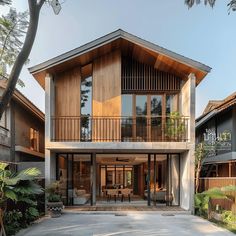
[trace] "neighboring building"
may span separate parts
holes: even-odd
[[[194,178],[195,118],[195,86],[199,84],[211,69],[209,67],[146,41],[121,30],[118,30],[105,36],[29,69],[33,76],[45,90],[46,99],[45,160],[46,185],[57,179],[60,180],[64,201],[68,205],[82,204],[89,202],[93,205],[107,193],[112,198],[121,194],[126,195],[132,191],[136,199],[146,199],[149,206],[156,190],[157,202],[174,205],[178,205],[187,210],[193,210]]]
[[[0,122],[0,160],[15,163],[17,164],[17,169],[20,170],[24,168],[35,166],[41,169],[44,176],[44,114],[23,95],[16,89],[14,93],[13,97],[7,109],[4,113]],[[0,80],[0,95],[2,94],[6,86],[6,80]]]
[[[231,143],[229,147],[221,148],[223,150],[218,150],[212,154],[207,157],[204,161],[204,165],[201,174],[202,177],[236,177],[236,115],[236,93],[232,94],[223,100],[217,101],[210,101],[204,110],[203,115],[196,119],[196,143],[203,141],[203,137],[206,130],[210,130],[214,135],[218,136],[227,131],[231,134]]]

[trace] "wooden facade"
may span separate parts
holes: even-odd
[[[150,93],[165,92],[165,91],[178,93],[181,88],[181,79],[177,76],[171,73],[166,72],[155,69],[154,67],[137,61],[130,58],[122,57],[122,66],[121,85],[123,94],[128,93]]]
[[[128,141],[140,141],[141,139],[136,137],[136,121],[137,117],[135,111],[136,107],[135,102],[135,96],[142,94],[147,95],[147,115],[144,127],[139,126],[139,130],[144,131],[144,135],[141,140],[148,141],[154,140],[157,141],[166,140],[165,133],[165,126],[167,117],[166,112],[166,96],[169,94],[175,95],[173,100],[174,110],[178,112],[179,106],[179,95],[181,88],[181,79],[173,74],[157,70],[155,68],[127,57],[123,57],[121,51],[117,50],[97,58],[87,65],[82,67],[78,66],[70,70],[58,74],[54,76],[55,88],[55,114],[52,118],[53,129],[53,140],[70,141],[100,141],[121,141],[123,129],[121,126],[125,122],[132,133],[132,137]],[[92,96],[91,113],[88,118],[81,113],[81,81],[88,76],[92,76]],[[162,99],[162,108],[161,117],[150,117],[150,109],[151,95],[161,95]],[[134,96],[133,99],[132,118],[122,117],[122,94],[130,94]],[[159,122],[161,120],[161,125],[157,130],[152,129],[152,124]],[[188,120],[185,117],[175,125],[181,122],[186,126],[186,133]],[[183,134],[183,140],[186,140],[187,136]]]
[[[93,92],[92,115],[95,117],[121,117],[121,55],[119,51],[108,54],[99,58],[94,61],[93,68]],[[112,121],[108,120],[104,123],[98,118],[93,121],[93,139],[101,139],[101,140],[109,138],[114,139],[120,139],[120,125],[119,120]]]

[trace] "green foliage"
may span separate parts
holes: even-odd
[[[209,204],[209,198],[210,200],[209,196],[199,193],[196,193],[194,198],[195,206],[195,213],[200,216],[206,217],[207,215],[207,213],[209,205],[208,202]]]
[[[8,14],[0,17],[0,78],[7,79],[8,79],[8,71],[13,65],[21,49],[23,44],[22,39],[24,38],[26,31],[28,27],[28,13],[27,11],[18,13],[15,9],[11,8],[10,7]],[[19,78],[18,83],[20,86],[24,86],[24,83]]]
[[[60,202],[61,200],[61,199],[60,195],[56,194],[50,194],[47,199],[49,203],[50,202]]]
[[[185,4],[190,8],[194,6],[195,4],[197,5],[203,2],[204,2],[205,5],[208,5],[213,8],[215,6],[216,2],[216,0],[185,0]],[[228,2],[227,6],[229,7],[228,12],[230,13],[231,10],[234,11],[236,10],[236,0],[228,0]]]
[[[41,174],[37,168],[30,168],[22,171],[18,173],[7,169],[8,165],[0,162],[0,205],[2,212],[6,212],[3,217],[8,235],[14,234],[16,232],[22,227],[26,227],[29,223],[38,218],[39,214],[38,210],[36,208],[37,203],[36,202],[34,196],[43,193],[43,189],[39,185],[34,182],[35,178]],[[11,210],[9,211],[8,207],[14,206],[13,209],[17,207],[16,203],[20,203],[22,209],[20,216],[18,211]]]
[[[236,214],[235,214],[231,211],[223,211],[222,216],[223,222],[226,224],[230,224],[228,225],[235,224],[236,222]]]
[[[186,131],[186,126],[184,120],[180,115],[179,112],[171,112],[169,117],[167,118],[166,125],[166,135],[171,139],[178,139],[182,138]]]
[[[195,204],[196,214],[201,216],[206,217],[208,211],[210,198],[211,199],[230,199],[230,196],[228,196],[228,192],[235,192],[236,190],[236,186],[232,185],[228,185],[230,186],[227,186],[219,188],[218,187],[212,188],[201,193],[196,193],[195,196]]]
[[[61,197],[60,190],[59,181],[57,181],[53,183],[52,182],[51,186],[46,189],[46,191],[48,194],[47,198],[48,202],[59,202],[61,201]]]
[[[197,144],[195,150],[195,166],[197,166],[199,161],[202,162],[205,157],[206,157],[208,152],[207,151],[205,147],[205,143],[204,142],[200,142],[202,143]]]
[[[4,218],[5,229],[7,233],[7,235],[13,235],[21,229],[21,220],[23,217],[22,213],[20,211],[16,210],[12,210],[5,213]]]

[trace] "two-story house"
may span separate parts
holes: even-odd
[[[13,97],[2,117],[0,121],[0,160],[10,162],[16,164],[17,168],[19,171],[26,168],[34,166],[39,168],[42,172],[42,175],[44,175],[44,131],[44,114],[31,102],[21,93],[16,89],[14,92]],[[6,80],[0,80],[0,97],[6,87]]]
[[[136,198],[145,199],[147,205],[151,205],[152,200],[169,205],[177,205],[188,210],[193,210],[194,178],[195,118],[195,88],[210,71],[209,67],[163,48],[121,30],[118,30],[29,69],[33,76],[45,90],[46,105],[45,114],[45,170],[46,186],[56,179],[60,180],[64,201],[68,205],[84,204],[89,202],[93,205],[104,196],[108,194],[111,198],[131,192]]]
[[[209,101],[202,115],[196,119],[196,139],[197,143],[204,141],[204,136],[210,131],[214,136],[219,137],[226,132],[230,135],[227,142],[223,142],[220,148],[214,148],[213,152],[208,151],[207,156],[204,160],[203,165],[204,163],[201,173],[201,177],[236,177],[236,138],[235,134],[236,128],[236,93],[234,93],[222,100],[217,100]]]

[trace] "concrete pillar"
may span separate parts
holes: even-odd
[[[48,73],[45,78],[45,187],[49,186],[52,182],[56,180],[56,161],[55,154],[51,153],[51,151],[47,149],[50,144],[52,136],[52,131],[51,118],[54,114],[55,109],[54,107],[55,97],[54,99],[55,92],[55,88],[52,76]]]
[[[56,182],[56,158],[55,153],[53,153],[49,150],[46,149],[45,152],[45,187],[47,187],[51,185],[55,180]]]
[[[91,190],[91,206],[96,205],[96,168],[97,170],[96,165],[96,153],[93,153],[91,156],[91,170],[90,174]]]
[[[52,133],[53,129],[51,122],[51,117],[54,116],[55,112],[55,105],[54,107],[55,101],[55,87],[54,83],[53,78],[50,74],[47,74],[45,78],[45,144],[51,143],[50,142],[52,137]],[[47,146],[46,144],[45,147]]]
[[[180,97],[180,101],[181,115],[189,117],[188,134],[188,145],[189,149],[181,155],[180,163],[181,169],[180,174],[181,180],[180,188],[181,204],[180,204],[183,209],[194,211],[194,179],[195,173],[194,169],[195,167],[194,163],[195,157],[194,158],[195,152],[195,96],[196,78],[195,74],[191,73],[188,77],[188,79],[183,85],[181,89]]]
[[[151,204],[151,192],[150,188],[151,172],[151,154],[148,154],[148,169],[147,184],[147,205],[150,206]]]

